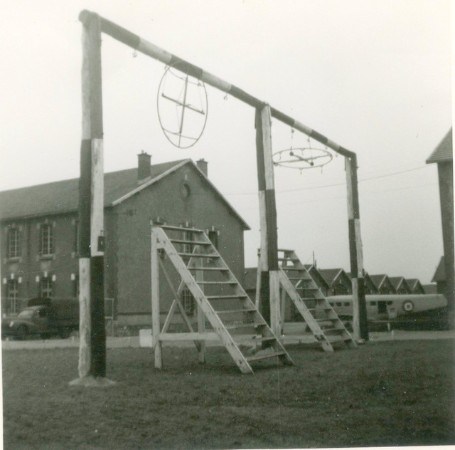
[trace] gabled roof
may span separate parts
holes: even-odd
[[[324,278],[321,274],[319,269],[314,265],[312,264],[307,264],[309,265],[304,265],[304,266],[308,271],[313,278],[317,285],[321,288],[329,289],[330,287],[326,280]]]
[[[380,289],[384,283],[385,283],[388,278],[389,277],[385,274],[378,274],[376,275],[370,275],[370,279],[371,279],[378,289]]]
[[[423,290],[423,287],[420,282],[419,279],[415,279],[411,278],[413,279],[406,279],[406,281],[411,290],[413,291],[419,288],[419,285]]]
[[[0,192],[0,220],[9,220],[76,212],[78,208],[79,190],[79,178],[76,178]],[[139,184],[137,178],[137,168],[128,169],[104,174],[104,206],[109,207],[118,205],[140,191],[147,188],[185,165],[190,165],[195,168],[226,205],[242,223],[245,229],[250,229],[243,219],[207,177],[203,174],[192,160],[186,159],[151,165],[151,176]]]
[[[453,156],[452,133],[452,127],[443,139],[435,149],[430,156],[426,161],[428,163],[440,163],[444,162],[453,161]]]
[[[404,277],[400,276],[398,277],[389,277],[389,279],[391,283],[395,290],[397,290],[404,285],[405,285],[406,288],[409,289],[409,287]]]
[[[434,282],[446,281],[445,270],[445,259],[443,255],[440,260],[434,275],[431,281]]]
[[[335,268],[333,269],[318,269],[318,271],[323,278],[330,287],[333,283],[334,283],[336,279],[343,275],[343,273],[346,275],[343,269],[339,268]]]
[[[378,290],[378,287],[372,277],[366,272],[365,271],[364,276],[365,283],[369,282],[373,286],[375,290]]]

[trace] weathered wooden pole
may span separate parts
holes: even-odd
[[[363,253],[360,228],[360,220],[357,169],[357,156],[354,154],[349,157],[345,157],[347,186],[348,220],[351,276],[352,284],[353,312],[353,326],[354,336],[357,341],[368,340],[368,329],[366,305],[363,260]]]
[[[264,104],[261,108],[257,108],[255,117],[256,133],[257,164],[259,199],[261,245],[260,250],[260,264],[258,268],[260,272],[260,293],[259,297],[262,313],[277,336],[281,336],[282,332],[280,301],[277,230],[277,221],[273,166],[271,130],[271,109],[269,105]]]
[[[159,284],[159,265],[158,242],[157,243],[158,238],[152,227],[151,240],[151,298],[152,302],[151,306],[152,316],[152,330],[155,364],[155,368],[162,369],[162,344],[160,340],[160,307]]]
[[[79,377],[106,377],[106,341],[104,315],[104,239],[103,235],[104,209],[103,138],[102,107],[101,52],[101,34],[99,16],[93,15],[83,25],[82,97],[82,135],[80,165],[79,200],[79,220],[80,232],[79,236],[80,314]]]

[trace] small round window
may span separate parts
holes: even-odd
[[[183,183],[180,188],[180,192],[183,199],[184,197],[184,199],[189,197],[191,192],[189,185],[187,183]]]

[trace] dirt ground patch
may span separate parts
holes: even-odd
[[[304,345],[288,346],[296,366],[276,367],[270,363],[256,368],[254,375],[241,375],[224,350],[219,348],[209,348],[206,365],[198,364],[195,349],[166,348],[164,352],[164,370],[154,370],[151,349],[135,348],[108,349],[108,377],[118,383],[114,387],[102,388],[69,387],[68,382],[77,377],[78,352],[76,348],[3,351],[4,444],[6,449],[29,448],[112,448],[248,448],[323,447],[455,444],[454,342],[450,340],[435,341],[412,341],[371,343],[354,350],[342,350],[330,355]]]

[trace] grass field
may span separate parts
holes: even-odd
[[[217,348],[208,348],[208,364],[198,365],[195,349],[164,348],[164,371],[154,370],[150,349],[108,349],[108,377],[118,383],[114,387],[102,388],[69,387],[68,382],[77,377],[77,349],[3,351],[4,444],[6,449],[33,448],[53,449],[102,448],[120,449],[143,448],[237,448],[325,447],[455,444],[454,342],[450,340],[371,343],[354,350],[341,350],[331,355],[307,346],[290,346],[289,351],[297,365],[290,367],[263,366],[252,375],[241,375],[224,350]]]

